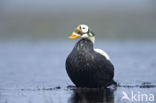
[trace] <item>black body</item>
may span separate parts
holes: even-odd
[[[104,56],[99,53],[95,52],[93,48],[93,43],[89,40],[84,38],[80,40],[79,40],[75,46],[72,51],[69,55],[66,61],[66,69],[69,76],[73,83],[78,87],[86,87],[93,88],[102,87],[106,87],[115,82],[113,81],[114,73],[114,68],[111,62],[104,57]]]

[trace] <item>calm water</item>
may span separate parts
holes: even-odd
[[[54,42],[1,42],[0,45],[0,103],[82,103],[129,103],[134,102],[138,103],[140,96],[145,93],[147,98],[142,99],[141,103],[151,103],[150,98],[150,94],[156,96],[156,49],[156,41],[112,41],[104,42],[100,41],[96,43],[95,47],[100,48],[104,50],[109,54],[112,61],[115,67],[115,79],[120,86],[115,89],[85,89],[67,88],[68,85],[73,85],[69,79],[66,73],[65,68],[65,59],[72,49],[76,41],[65,42],[61,41]],[[136,94],[135,100],[121,100],[124,91],[130,98],[132,94]],[[156,102],[156,97],[155,97],[153,103]]]

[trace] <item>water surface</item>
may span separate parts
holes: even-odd
[[[40,42],[1,42],[0,45],[0,103],[62,103],[116,103],[125,103],[138,102],[136,101],[121,100],[124,91],[130,96],[132,92],[138,95],[145,94],[152,94],[156,97],[156,81],[155,77],[156,71],[156,57],[155,53],[156,53],[155,41],[131,41],[102,41],[96,42],[95,46],[104,50],[110,55],[111,60],[115,67],[115,79],[119,85],[116,89],[95,89],[91,90],[89,89],[71,88],[67,88],[68,85],[73,85],[66,73],[65,68],[65,61],[67,56],[72,49],[76,41],[66,42],[63,41],[49,42],[44,41]],[[144,101],[139,102],[146,103],[152,103],[149,101]]]

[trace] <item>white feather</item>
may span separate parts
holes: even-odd
[[[87,33],[89,28],[88,27],[87,25],[83,24],[81,26],[80,24],[82,32]]]
[[[94,45],[95,41],[95,37],[93,35],[92,37],[88,37],[89,41],[90,39]]]
[[[104,51],[100,49],[96,49],[98,48],[94,49],[95,52],[99,53],[104,56],[107,60],[110,60],[110,58],[108,54]]]
[[[80,37],[84,38],[88,38],[88,34],[84,34]]]

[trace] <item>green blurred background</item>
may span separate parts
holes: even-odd
[[[0,40],[6,40],[4,41],[11,40],[63,40],[67,38],[72,32],[76,26],[83,23],[89,25],[90,27],[96,35],[96,38],[102,39],[118,39],[156,39],[156,0],[93,0],[36,0],[0,0]]]

